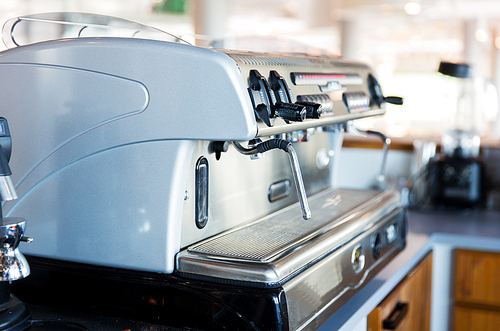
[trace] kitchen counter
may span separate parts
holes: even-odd
[[[460,211],[446,210],[424,209],[417,211],[408,211],[408,218],[409,231],[407,238],[407,247],[372,280],[361,290],[344,306],[330,318],[319,330],[323,331],[330,330],[337,330],[348,331],[356,330],[366,322],[366,317],[391,291],[420,260],[432,249],[435,253],[441,251],[448,252],[455,248],[461,248],[494,251],[500,251],[500,211],[470,210]],[[433,266],[440,265],[437,263],[446,263],[446,254],[434,255]],[[436,273],[433,277],[433,284],[447,276],[445,271],[444,275]],[[432,321],[431,328],[438,329],[434,323],[446,323],[438,319]],[[442,307],[443,303],[434,301],[437,296],[433,293],[433,305]],[[446,291],[446,287],[440,291]]]

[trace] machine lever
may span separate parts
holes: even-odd
[[[404,102],[402,97],[394,96],[387,96],[386,98],[385,96],[383,100],[388,103],[396,105],[403,105],[403,101]]]

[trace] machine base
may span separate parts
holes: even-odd
[[[286,331],[288,325],[286,299],[282,288],[266,289],[248,288],[181,279],[171,275],[124,270],[27,256],[31,269],[31,275],[25,279],[15,282],[12,290],[20,299],[29,304],[70,309],[103,316],[108,316],[149,323],[193,330],[273,330]]]

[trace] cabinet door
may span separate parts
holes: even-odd
[[[472,330],[491,331],[498,331],[500,328],[500,312],[496,311],[491,311],[478,309],[468,308],[455,307],[454,314],[455,312],[454,321],[454,331],[468,331]]]
[[[455,303],[454,316],[454,330],[479,330],[484,331],[500,329],[500,279],[498,276],[500,273],[500,254],[496,253],[479,251],[457,250],[456,253]]]
[[[367,323],[368,331],[386,330],[425,331],[430,329],[431,284],[432,280],[432,255],[428,254],[393,290],[369,315]],[[393,329],[388,325],[393,324]],[[386,325],[384,329],[384,320]]]

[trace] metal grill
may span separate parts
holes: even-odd
[[[260,262],[265,262],[305,240],[316,231],[336,219],[342,220],[341,216],[355,208],[375,195],[376,193],[368,191],[361,191],[355,196],[349,194],[349,199],[344,199],[341,193],[333,197],[328,190],[326,193],[321,193],[315,196],[309,201],[311,208],[314,212],[312,219],[305,222],[297,208],[288,208],[271,215],[259,221],[231,232],[223,234],[188,248],[188,252]]]
[[[242,62],[247,65],[256,65],[279,66],[296,66],[309,67],[313,67],[316,65],[312,61],[304,59],[283,58],[273,57],[267,57],[244,55],[237,55],[235,54],[230,56],[241,61]]]

